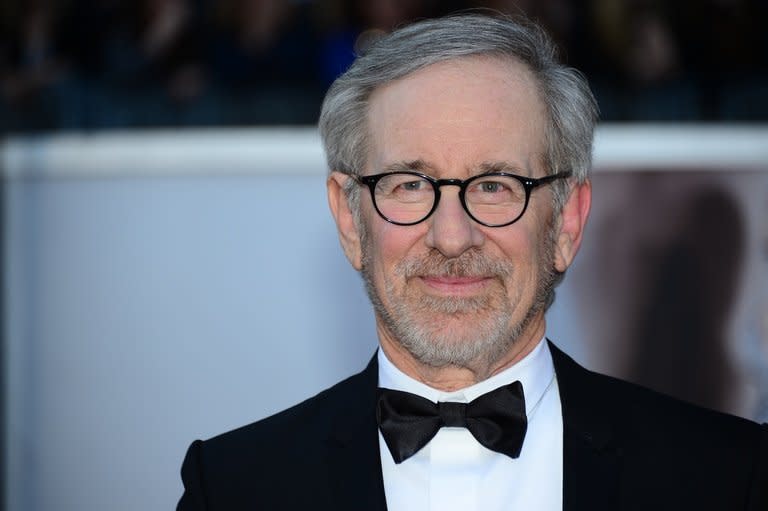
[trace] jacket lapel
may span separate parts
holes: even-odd
[[[606,398],[605,391],[589,372],[549,342],[557,377],[562,407],[564,429],[563,488],[563,510],[613,511],[620,508],[620,477],[622,449],[616,440],[617,411]],[[364,371],[354,377],[355,381],[351,382],[347,405],[342,413],[337,414],[328,441],[328,457],[326,461],[331,487],[334,510],[356,510],[387,511],[380,461],[378,431],[375,418],[376,388],[378,384],[378,368],[375,355]]]
[[[616,436],[616,414],[621,414],[604,395],[605,390],[596,382],[591,373],[580,366],[550,342],[549,346],[552,353],[561,400],[564,430],[563,487],[563,508],[568,511],[575,510],[605,511],[620,509],[620,473],[623,453]]]
[[[375,416],[376,390],[378,383],[378,366],[375,355],[363,372],[356,375],[343,410],[337,415],[328,440],[328,457],[326,461],[331,485],[333,510],[360,510],[385,511],[386,506],[379,450],[378,429]]]

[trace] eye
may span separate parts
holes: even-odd
[[[377,185],[376,192],[378,197],[404,202],[425,201],[430,201],[434,196],[433,190],[431,184],[424,179],[416,175],[403,173],[388,175],[381,179]]]
[[[478,191],[485,193],[495,193],[502,192],[505,188],[504,184],[499,182],[493,181],[485,181],[478,184]]]
[[[510,183],[502,179],[495,178],[497,179],[482,179],[475,183],[470,187],[469,192],[475,194],[497,194],[508,193],[510,190]]]
[[[525,194],[524,189],[520,183],[515,179],[507,176],[484,176],[471,184],[468,188],[466,194],[467,201],[477,204],[502,204],[512,202],[518,202],[524,200]]]
[[[424,180],[418,179],[408,181],[404,181],[397,186],[404,191],[418,191],[423,189],[426,184]]]

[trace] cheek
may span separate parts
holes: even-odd
[[[540,233],[529,229],[518,229],[513,237],[509,232],[507,236],[496,236],[496,239],[491,238],[492,243],[486,245],[497,247],[500,254],[491,256],[504,258],[512,267],[511,281],[508,283],[510,296],[519,296],[529,294],[536,289],[541,266],[544,262],[544,240]]]
[[[551,239],[551,233],[552,229],[550,216],[552,211],[548,208],[529,210],[525,215],[531,214],[529,219],[530,223],[526,224],[522,240],[525,245],[524,249],[527,256],[528,263],[532,267],[533,273],[539,273],[545,270],[545,265],[551,264],[551,256],[552,252]]]
[[[424,246],[423,239],[425,234],[424,230],[420,225],[412,226],[399,226],[376,219],[371,233],[369,245],[373,256],[373,269],[380,279],[393,280],[395,275],[394,268],[405,259],[417,253],[420,246]]]

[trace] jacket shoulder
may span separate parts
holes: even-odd
[[[329,433],[335,422],[344,412],[348,412],[349,403],[360,399],[361,395],[372,390],[366,383],[366,374],[359,373],[344,380],[308,399],[273,415],[219,435],[203,442],[210,452],[240,453],[249,447],[264,450],[278,449],[284,454],[291,445],[300,445],[303,451],[315,439],[319,439]]]
[[[185,489],[177,510],[273,508],[291,502],[299,508],[311,508],[313,502],[328,493],[327,472],[330,443],[339,424],[350,416],[367,418],[374,413],[376,366],[371,364],[366,370],[345,380],[296,405],[274,415],[203,441],[192,442],[182,466],[182,477]],[[296,485],[296,481],[301,481],[299,491]]]
[[[713,506],[706,509],[760,509],[768,499],[768,427],[743,418],[700,407],[629,382],[587,370],[555,348],[553,353],[561,396],[564,425],[572,440],[571,446],[589,446],[622,459],[622,471],[626,491],[632,493],[639,502],[648,499],[648,507],[654,509],[653,500],[664,494],[669,508],[678,502],[683,509],[696,498]]]
[[[584,372],[594,398],[618,414],[623,412],[642,422],[656,423],[660,428],[670,432],[679,427],[687,429],[695,425],[697,430],[708,429],[714,431],[730,432],[734,433],[743,432],[760,433],[761,427],[754,422],[744,418],[699,406],[691,403],[625,380],[581,368]]]
[[[687,426],[695,423],[700,427],[704,426],[751,430],[756,431],[760,430],[760,426],[749,420],[696,405],[625,380],[592,371],[583,367],[557,348],[551,345],[557,376],[562,388],[564,406],[571,407],[585,408],[596,414],[605,413],[620,417],[624,415],[641,415],[645,420],[658,423],[667,429],[678,423]]]

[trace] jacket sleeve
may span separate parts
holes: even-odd
[[[753,476],[751,484],[751,492],[747,509],[751,511],[763,511],[768,510],[768,423],[762,424],[761,431]]]
[[[177,505],[177,511],[203,511],[207,509],[203,490],[202,477],[202,470],[201,455],[202,441],[196,440],[190,446],[186,454],[181,470],[181,475],[184,488],[184,492],[180,500]]]

